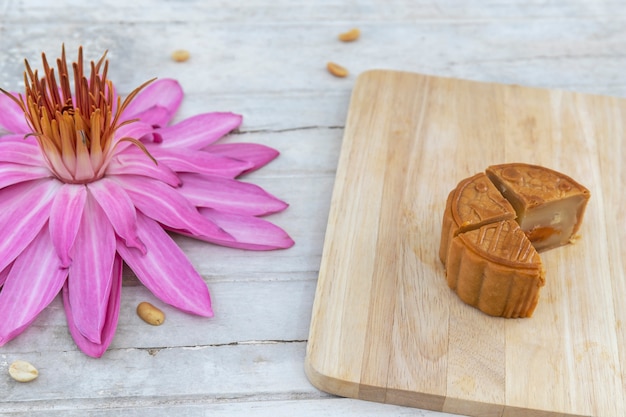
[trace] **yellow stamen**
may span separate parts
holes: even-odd
[[[83,51],[79,48],[77,61],[71,65],[72,72],[70,76],[64,46],[60,57],[56,62],[56,70],[49,65],[46,55],[42,53],[43,71],[44,75],[40,78],[37,71],[33,71],[29,63],[25,60],[25,96],[20,95],[16,97],[1,89],[0,91],[12,98],[25,113],[26,120],[33,133],[26,135],[35,137],[51,169],[58,178],[65,182],[74,183],[83,183],[97,180],[104,174],[109,154],[112,150],[115,131],[122,126],[133,121],[119,120],[122,112],[143,88],[154,80],[150,80],[131,92],[123,101],[118,97],[114,97],[114,88],[112,82],[107,79],[108,65],[105,52],[97,62],[91,61],[89,78],[84,72]],[[132,142],[154,160],[145,147],[135,138],[124,138],[123,140]]]

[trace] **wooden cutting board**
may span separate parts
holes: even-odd
[[[626,260],[626,99],[550,90],[477,82],[390,71],[370,71],[359,76],[353,92],[339,162],[313,312],[305,368],[310,381],[323,391],[343,396],[476,416],[626,416],[625,396],[626,386]],[[538,164],[564,172],[588,187],[592,195],[577,243],[542,253],[547,281],[532,319],[505,319],[489,317],[461,302],[447,287],[437,254],[446,196],[460,180],[484,170],[488,165],[517,161]]]

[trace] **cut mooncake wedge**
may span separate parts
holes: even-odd
[[[488,176],[502,194],[511,204],[515,209],[518,223],[538,251],[542,251],[564,245],[570,242],[580,228],[590,194],[588,190],[568,176],[544,167],[521,163],[514,163],[491,166],[486,170]]]
[[[439,256],[445,267],[448,285],[465,302],[490,315],[510,318],[531,316],[537,304],[540,289],[544,284],[544,272],[538,252],[570,243],[580,227],[590,194],[588,190],[566,175],[540,166],[519,163],[490,166],[487,171],[461,181],[448,197],[443,219]]]
[[[543,266],[539,255],[517,223],[513,220],[505,220],[487,224],[473,230],[459,234],[453,238],[448,252],[447,273],[448,286],[455,291],[461,300],[489,315],[510,318],[531,317],[538,302],[540,289],[545,283]]]
[[[514,209],[489,179],[485,173],[479,173],[460,182],[448,197],[444,214],[439,254],[441,261],[445,264],[451,240],[458,234],[491,223],[507,219],[514,219],[516,214]]]

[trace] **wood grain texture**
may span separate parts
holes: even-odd
[[[624,288],[626,246],[622,215],[624,179],[624,133],[626,100],[577,93],[471,81],[392,71],[370,71],[359,76],[351,101],[333,195],[312,318],[306,362],[307,374],[316,387],[338,395],[475,416],[615,416],[625,414],[626,365],[623,322],[626,314],[619,301]],[[446,285],[443,268],[437,255],[446,196],[458,181],[483,170],[489,165],[516,161],[540,164],[567,173],[587,186],[592,193],[579,242],[543,253],[547,281],[533,318],[513,320],[489,317],[462,303]]]

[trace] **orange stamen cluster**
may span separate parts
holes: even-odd
[[[141,89],[151,81],[134,90],[124,101],[115,96],[113,84],[107,77],[108,64],[105,53],[97,63],[91,61],[89,78],[84,72],[82,46],[78,52],[78,60],[72,64],[73,88],[64,48],[60,59],[56,60],[58,75],[58,80],[54,70],[48,63],[46,56],[42,54],[44,76],[40,78],[37,71],[33,71],[27,60],[24,76],[25,82],[25,98],[20,95],[19,99],[9,94],[20,106],[24,112],[27,122],[38,142],[51,170],[62,181],[72,183],[84,183],[93,181],[102,177],[109,159],[108,156],[114,145],[114,133],[120,127],[133,121],[120,121],[120,115]],[[123,138],[138,145],[145,151],[145,147],[134,138]]]

